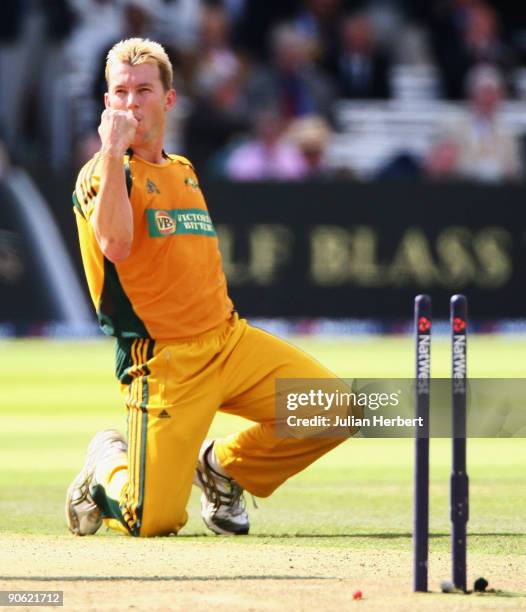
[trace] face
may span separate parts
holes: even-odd
[[[370,25],[366,18],[359,16],[351,17],[344,22],[342,36],[344,45],[348,50],[358,52],[367,52],[373,44],[373,33]]]
[[[176,97],[174,89],[165,91],[161,82],[159,67],[154,63],[149,62],[134,66],[124,63],[117,63],[110,66],[108,77],[108,91],[105,95],[105,104],[106,108],[117,110],[132,111],[139,124],[133,146],[144,146],[162,139],[164,133],[165,117],[166,112],[174,106]]]
[[[473,94],[473,103],[476,109],[480,114],[490,116],[494,114],[498,109],[502,98],[502,94],[499,86],[489,83],[479,85]]]

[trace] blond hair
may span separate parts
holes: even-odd
[[[139,65],[148,62],[157,64],[160,72],[160,77],[163,87],[166,91],[172,88],[173,78],[173,71],[171,63],[165,50],[159,43],[147,39],[137,38],[129,38],[131,39],[122,40],[113,46],[108,53],[106,61],[105,76],[107,82],[109,85],[109,71],[111,66],[117,63],[126,63],[132,66]]]

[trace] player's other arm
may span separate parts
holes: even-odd
[[[123,111],[106,109],[102,115],[99,133],[101,138],[100,167],[100,185],[91,221],[98,244],[106,258],[115,263],[123,261],[129,256],[133,240],[133,214],[127,191],[123,161],[123,155],[134,137],[138,123],[131,111]]]

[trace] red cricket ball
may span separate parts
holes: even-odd
[[[362,599],[362,591],[358,590],[353,593],[353,600],[358,600]]]

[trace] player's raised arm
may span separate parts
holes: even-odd
[[[133,239],[133,214],[127,191],[123,161],[123,155],[134,138],[138,123],[131,111],[107,109],[102,114],[99,133],[101,140],[101,167],[100,186],[94,211],[91,220],[97,241],[104,255],[111,261],[115,263],[125,260],[129,255]]]

